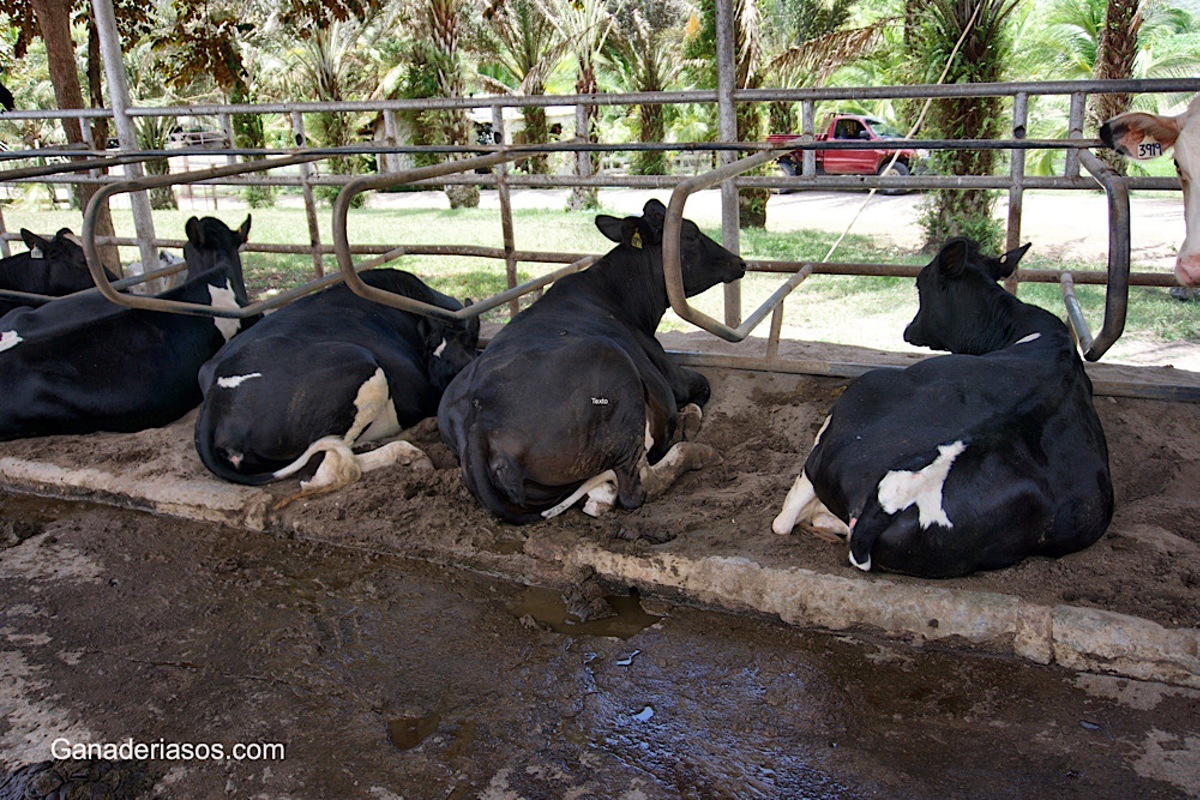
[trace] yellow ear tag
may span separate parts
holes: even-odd
[[[635,248],[642,249],[643,243],[640,231],[635,231],[631,239],[631,245]]]

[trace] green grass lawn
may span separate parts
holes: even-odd
[[[787,301],[784,333],[788,337],[892,347],[898,345],[901,330],[917,309],[914,283],[909,279],[844,276],[814,276],[807,281]],[[468,244],[499,248],[503,242],[499,213],[486,209],[354,209],[348,218],[351,244]],[[593,213],[570,213],[553,210],[519,210],[513,215],[518,250],[590,253],[603,253],[612,245],[595,229]],[[506,289],[503,262],[490,259],[442,256],[406,256],[393,265],[411,271],[436,288],[455,297],[480,299]],[[1175,301],[1164,289],[1131,289],[1126,333],[1159,341],[1200,340],[1200,303]],[[837,237],[813,230],[782,234],[749,229],[742,234],[742,252],[747,259],[820,260]],[[246,252],[243,258],[251,292],[259,295],[303,283],[312,277],[311,256]],[[288,244],[307,243],[308,235],[304,212],[297,207],[253,210],[251,242]],[[81,217],[77,211],[49,211],[10,205],[2,210],[7,231],[26,227],[45,234],[64,226],[79,230]],[[920,264],[928,260],[918,254],[886,249],[867,237],[848,236],[835,255],[836,260]],[[783,275],[751,274],[742,282],[743,313],[753,311],[784,279]],[[1019,296],[1065,317],[1060,288],[1054,284],[1022,284]],[[1103,318],[1104,287],[1082,286],[1076,290],[1094,332]],[[182,239],[184,222],[193,212],[153,212],[158,236]],[[693,302],[696,308],[723,320],[723,290],[718,286]],[[1066,264],[1031,254],[1021,264],[1027,268],[1094,270],[1093,264]],[[133,235],[132,217],[127,210],[116,209],[113,218],[119,235]],[[556,265],[521,263],[519,280],[546,273]],[[319,211],[321,241],[332,242],[329,211]],[[247,211],[223,210],[216,214],[232,226],[241,222]],[[683,331],[691,327],[669,314],[663,328]],[[865,342],[862,333],[868,328],[882,331],[883,341]],[[139,257],[134,247],[122,252],[126,263]],[[327,255],[325,270],[336,271],[336,260]],[[496,309],[487,318],[501,320],[507,312]],[[757,333],[767,334],[766,322]],[[706,231],[719,239],[719,231]]]

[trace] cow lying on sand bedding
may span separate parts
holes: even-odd
[[[88,268],[84,251],[69,228],[62,228],[50,239],[39,236],[26,229],[21,229],[20,234],[29,250],[0,260],[0,289],[52,296],[62,296],[94,287],[94,283]],[[32,304],[14,298],[0,297],[0,316],[12,310]],[[116,277],[106,269],[109,279],[115,281]]]
[[[996,282],[1010,275],[1028,245],[998,259],[980,256],[976,243],[962,238],[950,240],[917,277],[921,308],[903,336],[910,343],[955,353],[928,359],[904,370],[878,369],[859,377],[836,401],[772,529],[785,535],[798,523],[810,523],[848,537],[851,564],[867,571],[873,566],[923,577],[950,577],[1009,566],[1030,555],[1060,556],[1089,546],[1105,532],[1113,512],[1113,495],[1105,437],[1092,403],[1092,387],[1067,327],[1050,312],[1028,305],[1003,290]]]
[[[428,318],[360,298],[342,283],[303,298],[270,315],[221,350],[199,373],[204,399],[195,426],[195,446],[204,464],[218,477],[242,484],[259,485],[296,474],[318,453],[325,453],[316,477],[302,485],[305,493],[338,488],[359,478],[361,472],[398,461],[430,465],[422,452],[408,442],[395,442],[360,456],[350,450],[354,444],[381,440],[434,415],[446,385],[474,357],[479,333],[479,319],[464,323]],[[407,272],[381,268],[361,273],[366,284],[451,310],[462,308],[457,301],[433,290]]]
[[[467,486],[488,510],[510,523],[530,523],[559,514],[587,493],[593,498],[592,512],[617,500],[624,509],[638,508],[651,495],[664,491],[682,470],[702,466],[714,457],[711,448],[688,441],[671,446],[682,406],[702,406],[709,397],[709,382],[700,374],[672,363],[654,335],[668,304],[663,278],[662,239],[666,208],[656,200],[646,203],[642,217],[597,216],[597,228],[618,245],[590,268],[557,281],[545,295],[503,328],[480,357],[453,381],[442,400],[437,419],[444,441],[458,457]],[[685,293],[690,296],[744,275],[745,263],[685,220],[681,232],[682,269]]]
[[[127,308],[96,293],[60,298],[36,308],[20,308],[0,317],[0,440],[55,434],[79,434],[101,431],[133,432],[170,423],[200,403],[201,396],[196,377],[200,366],[242,327],[238,319],[191,316]],[[247,303],[238,248],[246,241],[250,227],[249,216],[236,232],[215,218],[191,218],[186,224],[187,281],[159,297],[233,309]]]

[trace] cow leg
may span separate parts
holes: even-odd
[[[700,432],[702,423],[702,411],[699,405],[693,403],[689,403],[679,410],[677,422],[677,433],[681,441],[690,441],[696,438]]]
[[[599,517],[611,510],[618,500],[616,483],[606,482],[587,492],[588,499],[585,503],[582,510],[586,514],[593,517]]]
[[[721,459],[714,449],[708,445],[692,442],[680,442],[671,447],[665,456],[654,465],[650,465],[644,456],[639,466],[638,476],[647,496],[651,498],[661,495],[686,472],[721,463]]]
[[[781,511],[772,524],[772,528],[776,534],[785,535],[791,533],[796,524],[804,524],[809,526],[817,537],[826,541],[839,542],[844,541],[850,532],[848,526],[830,512],[824,504],[817,498],[814,487],[803,469],[788,494]]]
[[[281,500],[274,508],[279,509],[301,498],[335,491],[359,480],[363,473],[398,463],[416,469],[433,469],[432,462],[420,449],[406,441],[397,441],[358,456],[340,438],[331,436],[314,443],[302,457],[304,464],[315,452],[324,452],[324,457],[317,471],[310,480],[301,482],[300,491]]]

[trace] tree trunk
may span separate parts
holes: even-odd
[[[85,108],[82,90],[76,69],[74,44],[71,35],[70,20],[71,0],[33,0],[33,6],[47,51],[49,70],[59,108],[63,110]],[[63,125],[68,143],[78,145],[86,142],[78,119],[63,119]],[[114,246],[101,248],[100,255],[104,265],[118,275],[122,272],[118,250]],[[113,226],[107,203],[96,219],[96,233],[100,236],[113,236]],[[98,188],[95,184],[79,184],[78,190],[81,205],[84,209]],[[97,149],[95,141],[85,143],[91,149]]]
[[[573,187],[568,199],[568,210],[578,210],[589,211],[599,207],[598,194],[596,187],[578,187]],[[594,66],[589,60],[581,63],[576,85],[576,94],[592,94],[597,92],[598,83]],[[586,139],[590,142],[598,141],[597,133],[598,123],[598,106],[586,106]],[[598,153],[593,153],[590,157],[592,175],[598,175],[600,162]],[[576,166],[577,174],[580,167]]]
[[[1094,77],[1099,80],[1128,79],[1132,77],[1137,51],[1138,32],[1141,25],[1140,0],[1108,0],[1104,25],[1101,32],[1094,69]],[[1088,130],[1096,130],[1107,120],[1129,109],[1131,97],[1128,93],[1115,94],[1097,94],[1090,97],[1088,116]],[[1121,175],[1126,174],[1126,161],[1112,150],[1102,149],[1097,154]]]
[[[664,142],[666,137],[666,129],[663,105],[654,104],[639,106],[639,140],[643,143]],[[639,151],[635,157],[636,173],[642,175],[667,175],[668,158],[665,151]]]

